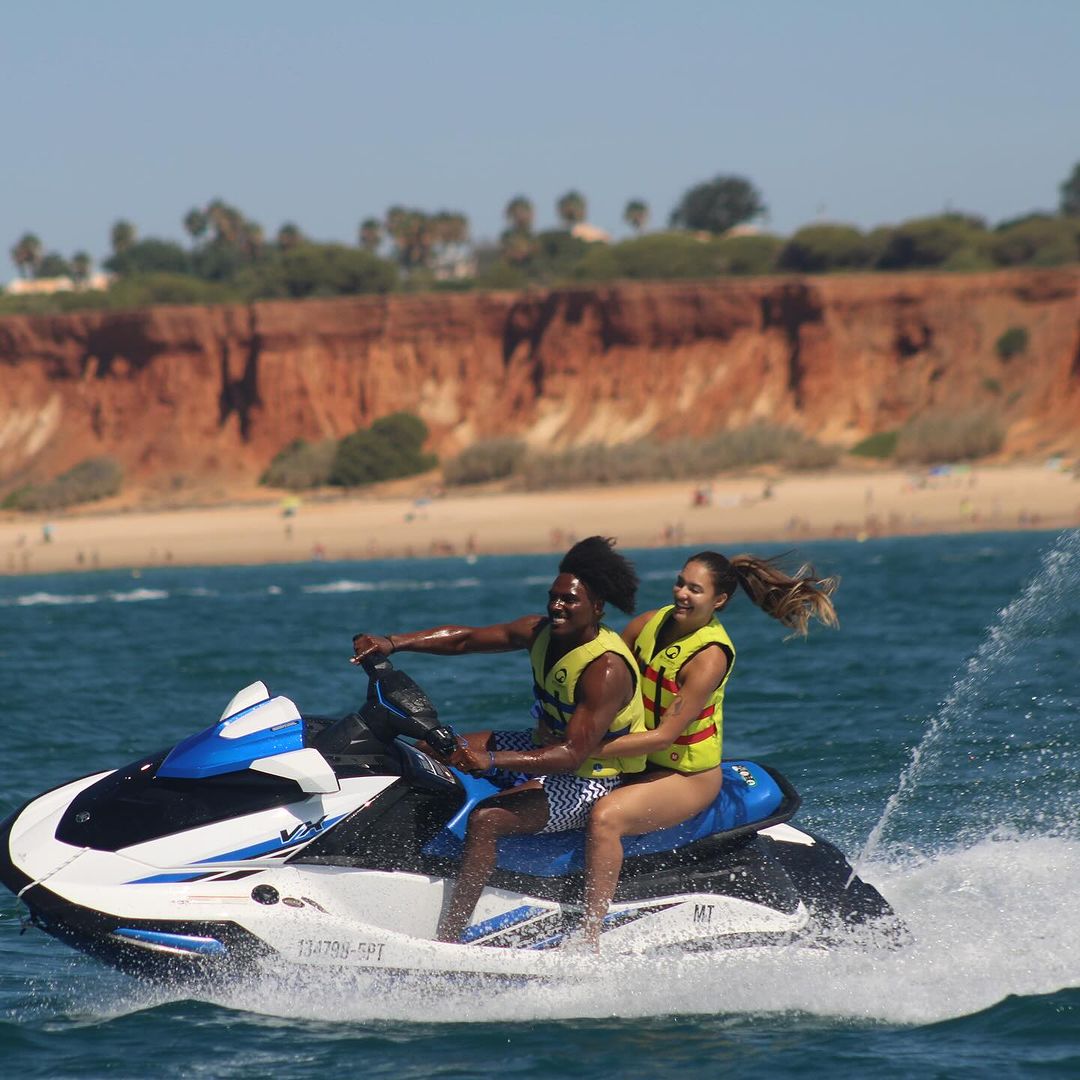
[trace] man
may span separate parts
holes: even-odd
[[[505,790],[479,803],[469,817],[459,875],[438,927],[438,940],[458,942],[495,865],[497,842],[504,836],[551,832],[583,827],[593,803],[618,785],[622,772],[642,771],[645,758],[599,758],[596,754],[603,741],[645,729],[636,662],[621,637],[601,623],[606,601],[628,614],[633,611],[638,581],[631,562],[613,550],[613,541],[595,535],[574,545],[564,556],[548,595],[547,615],[526,615],[512,621],[485,627],[445,626],[386,636],[360,633],[353,640],[355,664],[372,655],[408,651],[445,655],[525,649],[529,652],[533,675],[535,731],[484,731],[467,734],[446,763],[471,773],[495,773],[495,782]]]

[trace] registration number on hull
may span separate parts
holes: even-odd
[[[381,962],[385,943],[379,942],[330,939],[301,939],[298,944],[298,955],[300,959],[315,958],[354,962],[363,964]]]

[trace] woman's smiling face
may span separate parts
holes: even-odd
[[[688,632],[695,630],[709,622],[715,612],[727,602],[727,593],[717,593],[710,569],[704,563],[692,561],[687,563],[677,577],[673,589],[674,609],[671,618]]]

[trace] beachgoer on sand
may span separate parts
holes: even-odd
[[[629,614],[633,611],[638,579],[631,562],[613,550],[613,541],[595,535],[574,545],[564,556],[548,593],[547,615],[526,615],[509,622],[484,627],[450,626],[386,635],[359,633],[353,640],[355,663],[371,655],[408,651],[441,655],[528,650],[532,667],[535,731],[484,731],[467,734],[445,762],[470,773],[489,775],[503,791],[480,802],[469,816],[459,875],[439,923],[438,938],[458,942],[493,870],[498,840],[504,836],[563,831],[584,826],[591,805],[617,786],[623,773],[643,770],[645,757],[598,756],[604,741],[646,730],[636,662],[620,636],[602,624],[606,602]]]
[[[647,733],[626,735],[605,743],[600,755],[647,755],[647,769],[600,799],[591,810],[587,829],[584,934],[586,943],[597,947],[603,919],[615,892],[623,860],[622,838],[678,825],[709,806],[721,789],[722,703],[735,658],[735,647],[716,614],[725,608],[739,586],[763,612],[804,636],[811,616],[832,627],[838,624],[831,598],[838,580],[818,577],[812,567],[802,566],[793,577],[776,566],[777,561],[744,554],[729,559],[708,550],[690,557],[675,580],[672,605],[641,614],[630,622],[623,634],[639,664]]]

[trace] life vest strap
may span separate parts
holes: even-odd
[[[574,711],[576,707],[576,703],[563,701],[556,696],[551,694],[534,681],[533,687],[534,697],[539,702],[553,706],[563,713],[570,713]]]
[[[674,694],[678,694],[680,688],[675,680],[663,678],[663,669],[658,670],[649,665],[643,672],[643,679],[648,680],[656,684]]]

